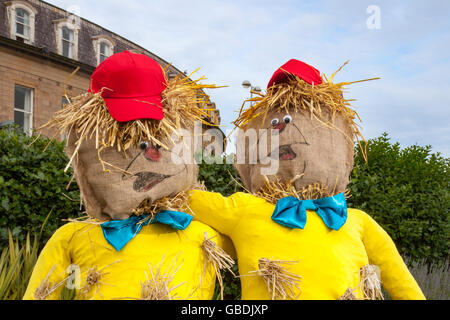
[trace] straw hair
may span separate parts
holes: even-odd
[[[338,299],[341,300],[359,300],[354,293],[354,290],[350,289],[352,288],[347,288],[347,289],[343,295]]]
[[[190,190],[199,190],[206,191],[206,187],[202,184],[197,183],[197,185],[187,190],[182,191],[178,193],[174,196],[167,196],[153,201],[149,198],[142,201],[137,208],[132,210],[132,213],[137,216],[147,214],[152,217],[162,210],[178,211],[187,213],[193,215],[195,215],[191,208],[190,208],[188,204],[189,194]]]
[[[207,106],[209,98],[202,90],[208,88],[220,88],[212,84],[200,84],[199,81],[204,80],[204,76],[194,81],[188,78],[193,74],[186,77],[179,76],[167,81],[167,87],[162,94],[164,116],[163,120],[141,119],[125,122],[118,122],[110,114],[104,100],[101,96],[102,92],[94,93],[88,92],[72,98],[70,103],[66,104],[64,108],[55,114],[52,119],[40,128],[51,127],[57,127],[61,133],[76,134],[75,148],[66,170],[74,158],[84,140],[94,138],[97,149],[112,147],[124,152],[132,146],[136,146],[142,141],[149,141],[166,149],[170,148],[163,141],[173,141],[173,135],[179,128],[191,128],[196,120],[208,124],[205,120],[209,117]],[[111,89],[103,88],[103,91]]]
[[[100,286],[103,285],[108,285],[108,284],[102,281],[105,275],[109,274],[102,271],[115,263],[121,262],[118,260],[100,269],[96,268],[98,267],[93,267],[88,270],[86,278],[85,284],[81,290],[81,294],[86,298],[88,294],[92,289],[93,288],[95,288],[95,292],[94,295],[98,292],[102,298],[104,298],[100,291]]]
[[[348,137],[346,133],[342,132],[353,144],[355,138],[361,147],[360,141],[364,139],[359,129],[360,126],[356,123],[357,120],[361,121],[356,111],[351,108],[350,100],[344,98],[343,93],[346,86],[358,82],[374,80],[380,78],[374,78],[351,82],[347,82],[333,83],[333,77],[349,62],[347,61],[329,79],[324,75],[322,75],[322,84],[318,85],[312,85],[295,76],[291,76],[289,83],[284,83],[276,84],[268,88],[265,96],[255,92],[259,96],[245,101],[241,108],[238,118],[234,122],[235,126],[241,128],[245,128],[248,123],[259,118],[263,124],[269,112],[308,112],[312,118],[316,119],[324,125],[331,128],[335,128],[334,123],[337,114],[341,114],[353,131],[353,137]],[[245,102],[256,102],[254,105],[244,110]],[[332,115],[329,120],[327,114]]]
[[[327,186],[324,186],[320,183],[314,183],[297,190],[295,186],[295,180],[302,177],[300,174],[289,181],[285,183],[281,182],[276,176],[276,181],[270,181],[265,175],[264,177],[265,181],[264,186],[259,189],[254,195],[260,198],[262,198],[269,202],[269,203],[276,204],[278,200],[290,196],[294,197],[300,200],[314,200],[319,199],[324,197],[328,197],[336,195],[335,189],[331,190],[332,191],[328,190]],[[349,194],[349,190],[345,190],[345,195],[348,199]]]
[[[177,296],[171,292],[182,285],[184,282],[174,286],[171,284],[173,280],[175,275],[181,266],[181,264],[177,266],[177,256],[172,260],[163,272],[162,267],[165,257],[165,255],[157,267],[149,263],[150,274],[150,278],[145,272],[147,280],[141,284],[141,300],[172,300]]]
[[[223,300],[223,290],[224,292],[223,281],[221,271],[226,269],[232,273],[234,277],[235,275],[231,269],[235,263],[233,259],[221,248],[213,241],[208,236],[207,231],[204,234],[205,239],[202,244],[201,247],[206,258],[203,270],[204,272],[206,269],[206,261],[210,262],[213,266],[215,271],[216,276],[220,286],[220,292],[221,300]]]
[[[284,299],[282,300],[290,299],[294,300],[298,299],[300,293],[296,294],[296,290],[300,292],[301,291],[299,285],[302,277],[289,271],[286,266],[292,265],[298,263],[297,261],[275,260],[264,258],[259,258],[259,270],[250,272],[251,273],[255,273],[263,278],[264,282],[265,282],[272,300]]]
[[[148,198],[142,201],[138,207],[132,210],[132,213],[137,216],[140,216],[146,214],[150,215],[152,217],[158,213],[163,210],[179,211],[194,214],[188,205],[187,206],[188,195],[186,191],[178,192],[175,196],[167,196],[154,201]]]
[[[359,284],[353,289],[349,287],[346,291],[340,298],[340,300],[384,300],[381,287],[381,282],[377,273],[378,267],[375,265],[368,264],[359,269]],[[358,288],[361,293],[361,298],[357,298],[354,293]]]
[[[152,202],[150,198],[145,199],[139,204],[137,208],[131,210],[131,214],[137,216],[145,215],[149,215],[149,219],[153,219],[155,215],[161,211],[166,210],[184,212],[193,215],[195,215],[192,209],[188,206],[189,191],[195,189],[202,190],[206,190],[205,185],[198,184],[197,186],[188,190],[181,191],[174,196],[167,196],[156,200]],[[101,221],[88,215],[80,217],[73,219],[74,218],[63,219],[63,221],[82,223],[97,225],[104,223],[104,221]],[[144,220],[142,223],[147,222]]]
[[[45,279],[41,282],[40,286],[36,288],[35,292],[34,297],[37,300],[44,300],[48,297],[56,290],[64,284],[66,279],[65,279],[58,283],[53,283],[49,281],[49,278],[57,266],[55,264],[47,275]]]
[[[369,300],[384,300],[381,288],[381,282],[378,276],[377,271],[377,267],[374,265],[367,264],[360,269],[359,275],[364,299]]]

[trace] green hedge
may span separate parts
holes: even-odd
[[[62,219],[78,216],[79,211],[79,191],[75,181],[71,185],[69,190],[65,190],[72,176],[72,171],[62,172],[68,161],[63,151],[63,143],[46,138],[30,137],[24,134],[16,127],[0,128],[0,248],[8,244],[8,228],[12,231],[13,236],[20,241],[24,241],[28,230],[33,234],[39,233],[45,221],[41,239],[44,243],[54,233],[56,229],[64,223]]]
[[[425,258],[430,262],[441,261],[448,257],[450,245],[449,237],[450,197],[450,174],[449,170],[450,158],[444,158],[439,153],[433,154],[430,146],[423,147],[415,145],[401,149],[399,143],[391,143],[388,136],[385,132],[382,136],[368,141],[367,146],[368,162],[365,162],[360,149],[357,149],[357,153],[349,187],[351,194],[349,205],[363,210],[372,216],[391,236],[403,256],[408,256],[414,260]]]
[[[233,163],[234,155],[229,155],[228,162],[225,156],[220,159],[221,157],[205,156],[201,162],[197,157],[197,162],[200,163],[199,168],[199,175],[198,179],[203,182],[209,191],[221,193],[224,196],[229,196],[236,192],[243,191],[243,184],[236,170],[232,164],[226,164],[229,163]],[[221,163],[223,164],[216,164],[216,161]]]

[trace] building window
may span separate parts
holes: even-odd
[[[57,48],[57,52],[61,55],[71,59],[78,60],[78,36],[80,25],[75,22],[69,18],[65,18],[57,20],[53,21],[54,22],[56,38]]]
[[[16,10],[16,39],[19,37],[28,40],[30,39],[30,14],[25,9],[19,8],[17,9]]]
[[[34,44],[34,36],[35,16],[37,12],[35,8],[27,3],[23,1],[12,1],[6,2],[7,8],[7,16],[9,21],[10,35],[11,38],[28,44]]]
[[[62,36],[62,40],[61,38],[62,44],[62,55],[69,58],[73,59],[74,57],[74,31],[70,29],[66,26],[65,26],[61,28]]]
[[[93,44],[96,55],[97,61],[97,65],[98,65],[113,54],[114,52],[114,42],[112,38],[108,36],[104,35],[100,35],[98,36],[92,37],[93,40]]]
[[[111,55],[111,49],[110,45],[105,42],[101,42],[100,44],[99,57],[99,61],[100,63],[104,61],[106,59]]]
[[[30,134],[32,129],[33,109],[33,89],[17,85],[15,86],[14,103],[14,122],[20,126],[23,130],[25,132]]]

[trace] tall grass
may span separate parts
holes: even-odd
[[[440,263],[428,263],[426,259],[414,260],[410,258],[405,258],[404,260],[413,276],[421,289],[427,300],[450,300],[450,261],[448,258]],[[383,287],[383,295],[387,301],[392,299]]]
[[[450,300],[450,260],[448,259],[440,263],[427,264],[426,260],[422,259],[417,261],[409,261],[406,258],[406,263],[408,264],[410,271],[418,283],[427,299],[432,300]]]
[[[3,249],[0,258],[0,300],[21,300],[25,292],[35,264],[37,260],[39,251],[39,237],[35,236],[33,241],[31,244],[30,235],[28,232],[24,245],[18,242],[20,241],[14,241],[11,232],[9,232],[9,245]]]

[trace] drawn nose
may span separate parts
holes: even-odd
[[[159,161],[161,157],[161,152],[160,154],[159,148],[155,148],[151,146],[147,147],[144,153],[145,158],[151,161],[159,162],[157,161]]]
[[[278,125],[273,126],[273,129],[277,131],[274,132],[280,133],[285,129],[286,125],[286,124],[282,122],[283,123],[276,124]]]

